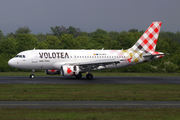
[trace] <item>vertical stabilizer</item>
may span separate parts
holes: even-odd
[[[149,27],[143,34],[140,38],[134,45],[134,46],[130,48],[130,50],[135,51],[139,51],[147,53],[153,53],[155,51],[157,40],[159,35],[160,29],[162,22],[153,22]]]

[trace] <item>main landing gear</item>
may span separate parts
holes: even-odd
[[[88,73],[86,76],[87,79],[93,79],[93,75]]]
[[[89,73],[86,75],[86,78],[90,80],[93,79],[93,75]],[[76,79],[80,79],[82,76],[82,74],[80,73],[74,77],[78,78]]]
[[[33,78],[31,79],[35,78],[34,74],[35,70],[33,68],[32,73],[30,76],[30,78]]]
[[[74,77],[79,78],[83,77],[82,76],[82,74],[80,73]]]

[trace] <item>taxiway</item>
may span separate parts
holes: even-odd
[[[60,108],[58,107],[65,108],[122,108],[120,107],[129,108],[135,107],[150,108],[165,107],[180,108],[180,101],[0,101],[0,107],[13,108],[21,107],[32,108]]]

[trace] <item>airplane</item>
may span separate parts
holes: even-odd
[[[49,75],[61,74],[63,76],[75,76],[76,78],[80,78],[82,77],[82,73],[87,73],[86,78],[89,79],[93,79],[93,75],[89,71],[97,70],[112,69],[125,67],[135,65],[141,63],[150,61],[161,58],[168,54],[160,52],[156,52],[155,50],[157,41],[159,35],[160,29],[162,22],[156,21],[154,22],[153,22],[138,40],[132,47],[126,50],[103,50],[105,49],[99,50],[77,50],[55,49],[46,49],[40,50],[42,49],[36,49],[24,51],[19,53],[13,58],[8,61],[8,64],[13,67],[21,69],[28,69],[32,70],[32,75],[31,73],[30,78],[35,78],[34,74],[35,70],[45,70],[45,73]]]

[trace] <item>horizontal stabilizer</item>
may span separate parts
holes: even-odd
[[[164,55],[169,55],[171,53],[162,53],[164,54],[160,54],[150,55],[143,55],[143,57],[152,57]]]

